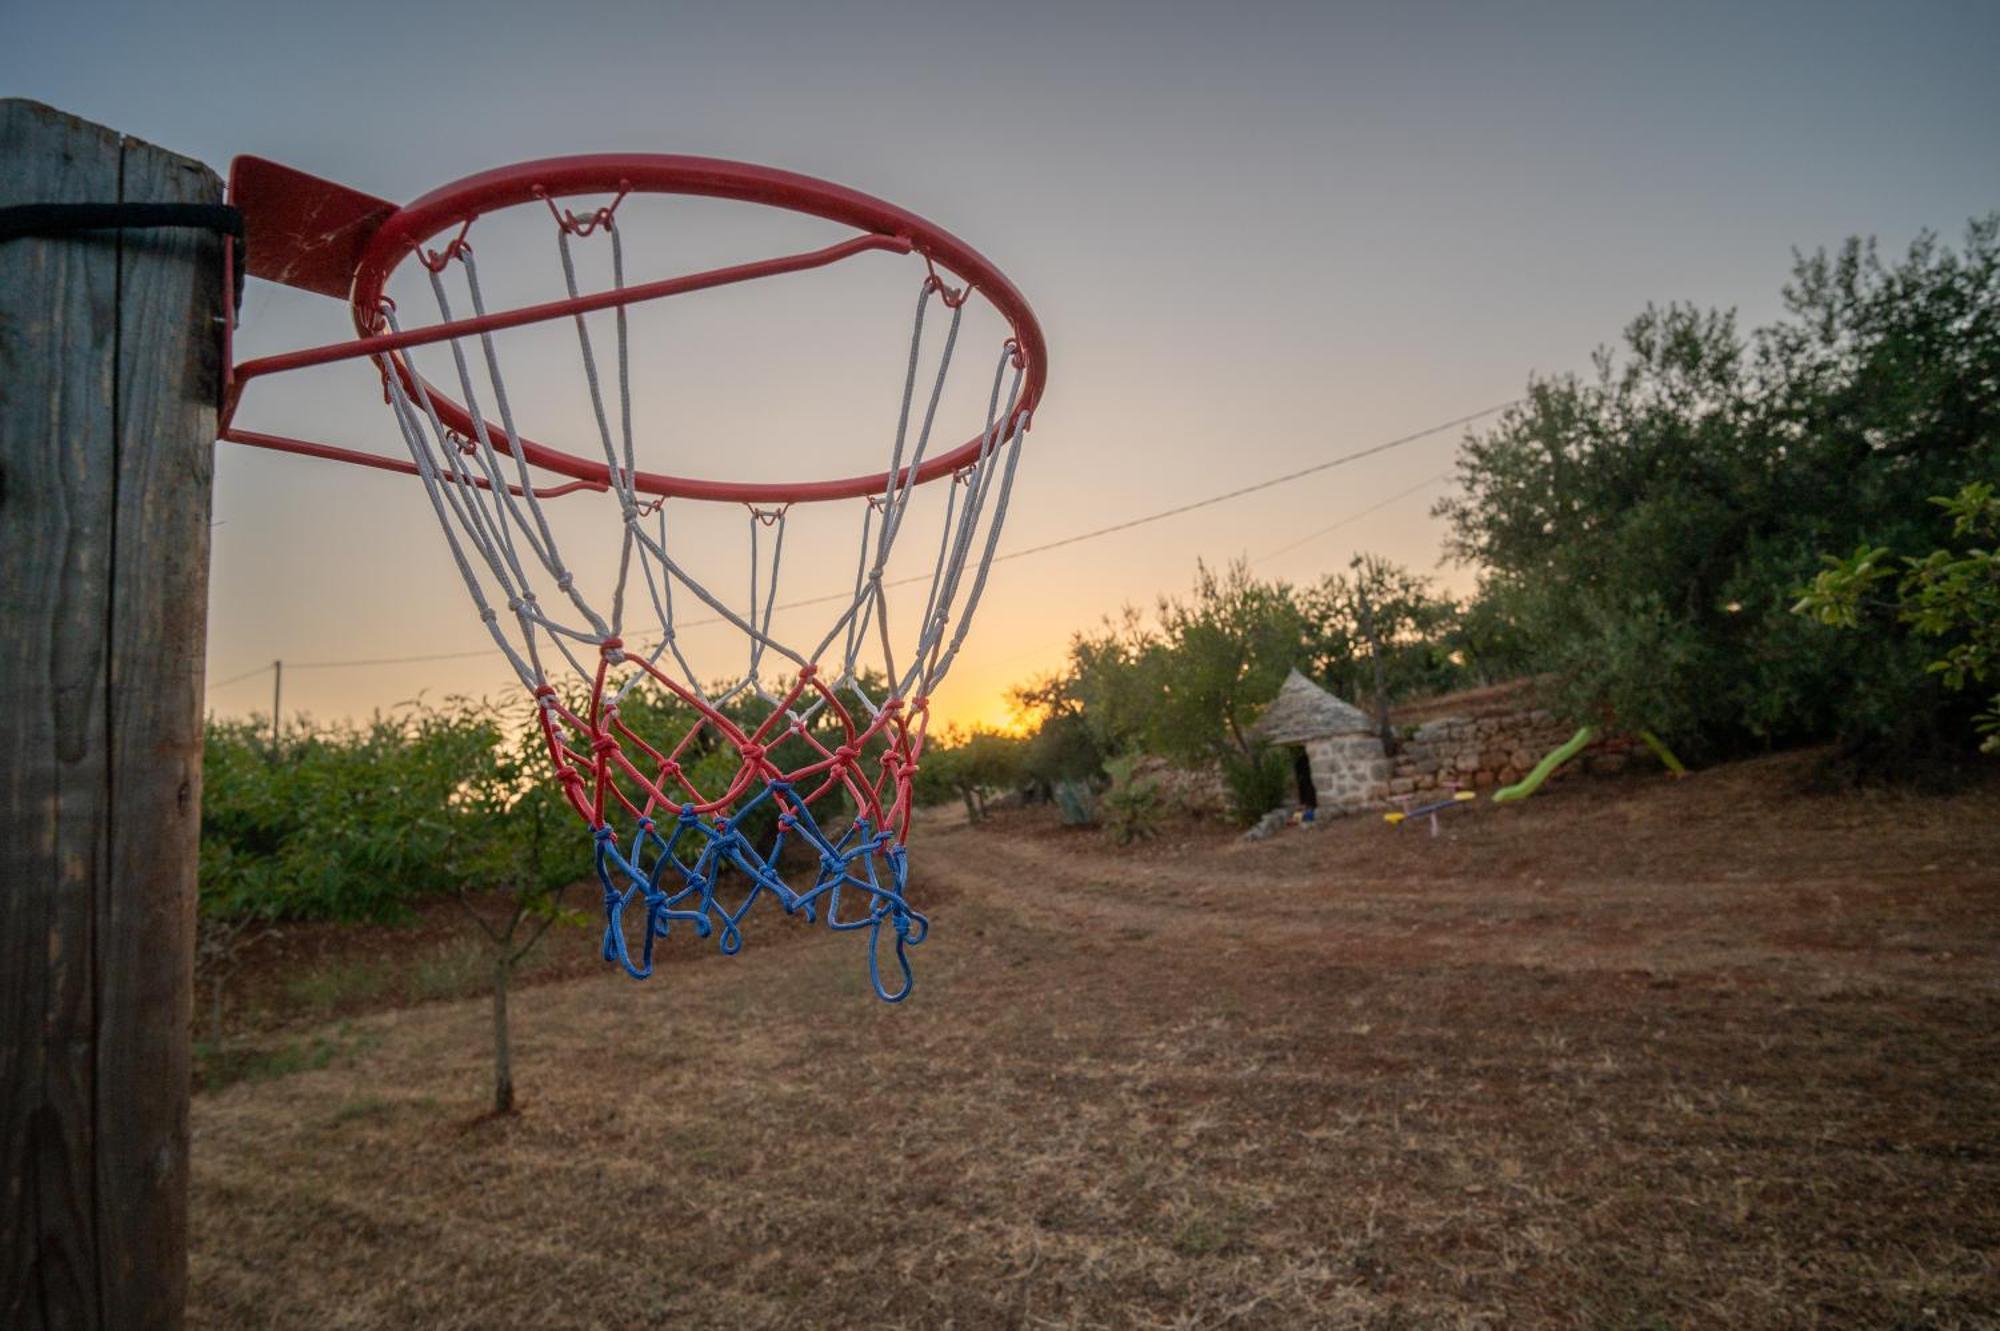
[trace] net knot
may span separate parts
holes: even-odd
[[[962,305],[971,293],[972,287],[955,288],[946,283],[939,275],[930,255],[923,254],[928,273],[925,283],[926,290],[937,293],[945,306],[950,309],[956,309]]]
[[[574,575],[570,570],[565,570],[556,578],[556,586],[566,594],[572,590],[574,583]]]
[[[566,209],[558,210],[554,201],[542,185],[532,187],[531,195],[544,201],[560,230],[578,237],[587,237],[598,229],[615,230],[614,213],[633,187],[628,179],[620,179],[618,191],[612,202],[595,210],[586,219],[579,219],[573,211]]]
[[[843,744],[836,749],[834,755],[838,765],[843,767],[853,765],[860,756],[860,751],[857,746],[850,744]]]
[[[767,751],[764,746],[754,741],[747,740],[739,746],[739,752],[746,763],[755,764],[763,760]]]
[[[497,612],[490,606],[485,606],[480,609],[480,619],[489,625],[497,622]],[[515,608],[510,605],[510,609]]]
[[[803,684],[808,683],[817,677],[819,672],[817,664],[807,664],[800,667],[797,676],[798,681]]]
[[[615,737],[608,734],[601,733],[591,742],[591,752],[596,756],[600,757],[621,751],[621,746]]]
[[[468,217],[461,226],[456,236],[440,251],[436,250],[426,251],[420,246],[413,246],[420,262],[433,274],[439,274],[454,259],[473,252],[466,238],[473,219]]]

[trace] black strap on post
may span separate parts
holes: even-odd
[[[229,205],[160,203],[45,203],[0,207],[0,242],[28,236],[51,237],[100,230],[188,228],[212,231],[230,237],[233,245],[234,301],[240,310],[246,275],[245,226],[241,210]]]

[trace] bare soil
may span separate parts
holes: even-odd
[[[1431,1327],[1994,1327],[2000,1312],[2000,785],[1953,798],[1798,795],[1799,757],[1695,775],[1568,783],[1517,806],[1454,809],[1443,837],[1357,818],[1252,844],[1197,828],[1125,852],[1030,809],[920,833],[914,896],[934,917],[912,1000],[891,1008],[872,998],[858,939],[755,920],[744,955],[720,961],[679,948],[648,984],[601,972],[531,986],[513,1004],[523,1113],[486,1119],[489,1032],[483,1000],[353,1009],[308,1033],[330,1052],[310,1071],[226,1086],[194,1101],[193,1323],[221,1327]],[[543,947],[591,957],[594,939],[569,930]]]

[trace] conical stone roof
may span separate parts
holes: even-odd
[[[1371,733],[1374,727],[1362,711],[1325,690],[1294,669],[1288,676],[1275,698],[1252,729],[1255,734],[1272,743],[1300,743],[1332,735]]]

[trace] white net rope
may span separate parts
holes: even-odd
[[[731,953],[741,946],[740,919],[761,895],[837,929],[867,929],[875,988],[893,1002],[910,989],[905,945],[920,941],[927,925],[903,898],[912,780],[924,743],[929,697],[957,658],[983,592],[1015,478],[1026,414],[1017,412],[1025,368],[1011,339],[995,363],[976,457],[926,490],[945,491],[919,617],[898,630],[884,583],[893,553],[915,532],[916,474],[931,452],[965,305],[932,274],[921,282],[882,490],[858,501],[851,592],[812,637],[788,641],[775,633],[791,506],[747,507],[748,600],[736,605],[704,584],[677,553],[677,514],[701,500],[651,498],[636,487],[642,425],[633,418],[633,349],[626,306],[614,307],[608,366],[585,314],[571,317],[596,437],[610,483],[597,501],[615,503],[620,535],[609,599],[595,605],[565,558],[524,453],[494,334],[481,333],[379,359],[389,403],[465,586],[494,642],[539,705],[539,723],[564,795],[591,829],[606,900],[605,955],[641,979],[650,972],[653,943],[681,920]],[[440,321],[487,311],[475,255],[463,239],[423,260]],[[739,633],[746,647],[735,677],[703,678],[684,649],[677,612],[698,605]],[[577,244],[607,245],[613,289],[626,286],[622,234],[607,209],[585,224],[559,214],[555,231],[568,294],[578,297]],[[446,426],[436,395],[454,395],[474,426],[469,436]],[[879,959],[885,928],[893,935],[902,981],[885,985]],[[926,324],[940,305],[949,317],[926,376]],[[631,948],[624,915],[644,902],[643,947]],[[741,902],[726,902],[723,881],[740,880]],[[393,304],[383,303],[384,326],[402,332]]]

